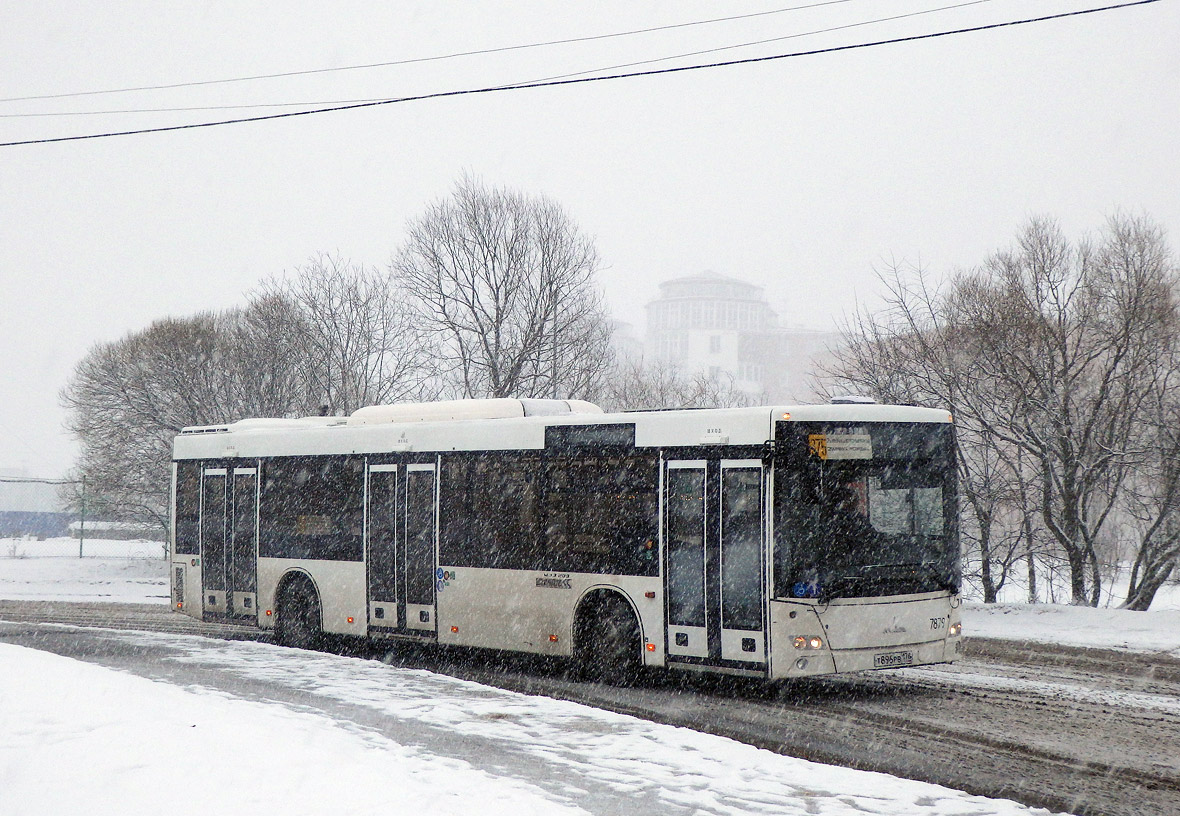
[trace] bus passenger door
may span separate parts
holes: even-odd
[[[664,545],[667,607],[667,644],[669,655],[690,658],[707,659],[710,655],[708,629],[707,591],[708,577],[706,543],[707,522],[706,481],[707,469],[705,460],[667,461],[664,477],[663,541]]]
[[[405,625],[407,629],[422,632],[436,632],[435,610],[437,534],[438,525],[436,464],[410,464],[406,466],[405,475],[404,571]]]
[[[202,471],[200,505],[200,553],[202,592],[202,606],[204,615],[228,616],[227,577],[227,510],[227,468],[206,468]]]
[[[763,473],[761,460],[673,460],[665,463],[663,531],[667,608],[667,650],[672,661],[758,670],[767,661],[764,616],[764,562]]]
[[[368,602],[370,627],[378,629],[397,629],[403,626],[404,615],[399,616],[398,577],[396,547],[398,492],[398,466],[393,464],[369,466],[366,513],[367,525]]]
[[[763,470],[761,460],[721,460],[720,465],[719,537],[720,552],[720,658],[725,661],[765,663],[767,659],[764,617],[764,566],[765,540]]]
[[[233,468],[232,502],[233,518],[231,530],[231,544],[228,551],[227,580],[226,590],[228,615],[237,618],[257,619],[256,582],[258,515],[258,469],[254,467]]]

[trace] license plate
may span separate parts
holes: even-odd
[[[900,651],[896,652],[878,654],[874,656],[874,664],[875,668],[888,668],[913,665],[913,653],[910,651]]]

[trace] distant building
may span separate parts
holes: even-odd
[[[687,373],[703,372],[714,378],[731,377],[736,388],[769,401],[802,401],[813,397],[808,375],[813,364],[839,338],[836,333],[779,327],[777,316],[767,301],[763,287],[709,271],[660,283],[660,296],[647,305],[646,357],[673,364]]]
[[[67,511],[63,498],[61,485],[52,481],[13,476],[0,475],[0,537],[34,536],[39,537],[54,537],[66,535],[69,523],[74,516]]]
[[[611,344],[617,358],[621,360],[641,360],[644,354],[644,343],[637,335],[633,324],[623,321],[611,320]]]

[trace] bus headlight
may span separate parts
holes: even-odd
[[[793,640],[794,649],[810,649],[815,650],[822,649],[824,645],[822,638],[815,636],[808,637],[800,636],[796,636]]]
[[[961,635],[962,629],[962,623],[955,623],[951,624],[948,630],[948,636],[953,637]]]

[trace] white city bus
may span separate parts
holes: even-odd
[[[172,586],[174,608],[199,619],[260,626],[285,645],[311,647],[327,634],[416,641],[573,657],[594,677],[623,678],[642,665],[778,679],[951,661],[961,649],[955,455],[951,419],[947,411],[872,403],[608,413],[579,401],[499,399],[369,407],[343,418],[248,419],[223,426],[185,428],[174,443]]]

